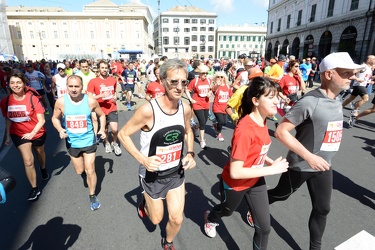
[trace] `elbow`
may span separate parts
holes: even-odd
[[[241,178],[238,172],[236,171],[230,170],[230,175],[231,179],[241,179]]]

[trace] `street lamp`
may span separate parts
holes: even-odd
[[[161,30],[162,32],[161,23],[160,6],[160,0],[158,0],[158,20],[159,24],[158,41],[158,56],[161,57],[162,55],[162,37]]]
[[[44,59],[45,55],[44,56],[44,51],[42,41],[41,33],[39,30],[38,34],[40,39],[41,49],[42,55],[42,59]]]

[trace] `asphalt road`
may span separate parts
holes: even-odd
[[[98,176],[97,193],[102,205],[98,211],[91,211],[88,199],[88,190],[84,187],[81,177],[76,174],[67,154],[64,141],[60,140],[48,117],[46,125],[48,133],[46,145],[47,165],[52,177],[46,182],[42,182],[38,172],[38,181],[43,193],[37,202],[28,202],[27,198],[30,188],[24,172],[23,162],[18,151],[12,146],[1,161],[1,166],[11,171],[17,180],[17,187],[9,194],[7,203],[0,206],[0,249],[161,249],[160,241],[165,232],[166,216],[160,225],[153,226],[148,219],[140,220],[135,209],[141,196],[137,174],[138,164],[124,149],[120,158],[112,154],[106,154],[103,145],[98,146],[96,161],[96,171]],[[350,238],[363,230],[375,236],[375,195],[374,168],[375,144],[374,137],[375,115],[370,115],[352,129],[345,128],[340,150],[333,159],[334,177],[334,187],[331,208],[323,241],[323,249],[333,249]],[[213,137],[213,130],[210,120],[206,127],[207,149],[201,150],[196,139],[195,146],[197,168],[186,172],[186,196],[185,217],[182,228],[174,241],[176,249],[251,249],[253,230],[247,225],[245,216],[247,209],[244,202],[232,216],[223,219],[217,229],[218,235],[213,239],[206,237],[203,231],[203,212],[219,202],[218,177],[228,159],[226,149],[230,142],[233,126],[230,122],[223,132],[225,141],[221,143]],[[271,204],[272,230],[269,240],[269,249],[308,249],[309,235],[307,225],[311,207],[306,185],[304,185],[286,201]],[[270,158],[285,156],[287,151],[273,136],[274,122],[267,121],[273,142],[269,153]],[[135,111],[119,111],[119,125],[121,128]],[[268,187],[275,187],[279,176],[266,177]],[[354,249],[375,249],[375,244],[367,241]],[[139,133],[132,138],[139,146]],[[349,115],[349,110],[344,110],[345,115]]]

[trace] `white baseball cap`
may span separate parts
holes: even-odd
[[[59,68],[66,69],[66,68],[65,64],[61,63],[58,63],[56,68],[59,69]]]
[[[358,64],[355,64],[350,56],[347,52],[338,52],[336,53],[332,53],[328,55],[323,59],[319,65],[319,70],[320,72],[324,72],[331,69],[340,68],[347,69],[360,70],[364,68],[365,67]]]

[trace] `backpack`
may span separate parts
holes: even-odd
[[[33,96],[35,96],[40,100],[42,97],[36,90],[27,86],[24,88],[26,89],[25,93],[30,92],[31,92],[30,97],[30,101],[32,110],[34,110],[34,105],[32,99]],[[11,95],[7,96],[6,103],[6,110],[8,110],[9,100],[10,96]]]

